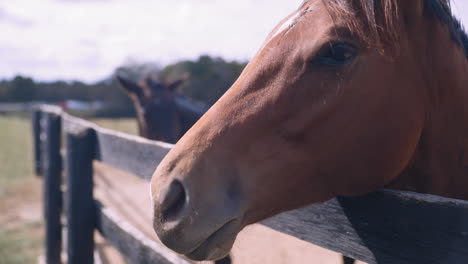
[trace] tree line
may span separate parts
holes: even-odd
[[[103,116],[133,116],[133,106],[127,95],[118,85],[115,78],[115,74],[124,72],[129,77],[137,81],[141,80],[149,74],[158,74],[161,78],[176,79],[187,75],[187,82],[179,88],[178,92],[196,101],[211,105],[227,90],[238,77],[247,63],[232,61],[227,61],[219,57],[204,55],[195,60],[185,60],[162,67],[155,63],[128,63],[117,68],[112,75],[105,79],[91,84],[79,81],[66,81],[38,82],[27,76],[17,76],[12,79],[0,81],[0,103],[11,102],[35,102],[57,103],[67,100],[75,100],[91,102],[100,101],[106,106],[99,114]]]

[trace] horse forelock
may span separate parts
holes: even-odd
[[[383,44],[387,46],[397,43],[401,26],[404,21],[399,15],[399,8],[400,0],[321,0],[328,10],[331,16],[335,18],[339,17],[346,21],[346,26],[363,41],[371,45],[379,45]],[[458,19],[454,17],[452,13],[450,0],[423,0],[424,8],[424,15],[437,18],[442,23],[448,25],[452,38],[464,51],[468,59],[468,37],[463,27]],[[302,10],[307,6],[319,0],[305,0],[301,5],[298,11]]]

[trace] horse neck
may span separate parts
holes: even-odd
[[[136,115],[138,131],[139,136],[146,138],[150,138],[151,137],[148,130],[148,126],[144,117],[143,112],[142,106],[140,104],[137,98],[131,97],[134,107]]]
[[[468,199],[468,66],[468,62],[462,49],[452,40],[446,37],[440,44],[435,42],[428,49],[432,50],[429,57],[431,61],[425,61],[424,67],[430,65],[426,73],[427,87],[426,121],[420,139],[418,148],[411,163],[398,179],[392,183],[391,187],[463,199]],[[437,31],[432,32],[432,39],[443,39],[441,36],[434,36]]]
[[[145,120],[141,115],[142,114],[137,113],[137,120],[138,132],[139,136],[146,138],[150,138],[150,136],[148,132],[148,127]]]
[[[181,124],[181,133],[182,135],[186,133],[201,117],[206,111],[208,107],[202,105],[198,105],[192,102],[183,96],[175,97],[175,102],[179,111],[179,115]]]

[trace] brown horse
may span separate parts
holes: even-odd
[[[309,0],[279,24],[233,86],[192,128],[174,147],[157,168],[151,181],[155,232],[168,247],[193,259],[217,259],[228,253],[239,231],[248,225],[287,210],[325,201],[338,195],[361,195],[383,187],[415,191],[464,199],[468,199],[468,88],[467,37],[456,20],[452,17],[448,0]]]
[[[140,82],[135,82],[121,75],[117,75],[117,79],[120,85],[129,95],[134,105],[136,112],[139,131],[139,135],[148,139],[174,143],[206,112],[207,107],[203,105],[194,103],[177,93],[176,88],[183,84],[186,78],[183,78],[170,82],[151,76]]]

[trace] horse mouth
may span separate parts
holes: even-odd
[[[230,249],[231,249],[236,237],[239,230],[236,224],[237,220],[231,220],[225,224],[220,228],[213,233],[191,252],[184,254],[189,258],[196,261],[209,260],[217,260],[222,258],[229,254]]]

